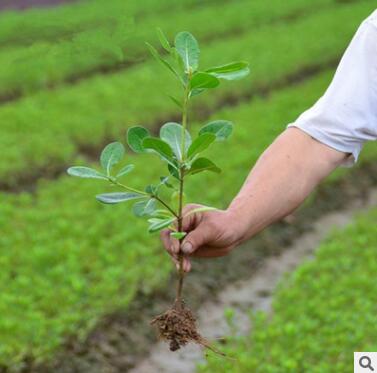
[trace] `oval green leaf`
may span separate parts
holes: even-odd
[[[216,135],[212,134],[214,133],[204,133],[200,135],[195,139],[191,145],[188,150],[187,156],[190,158],[194,157],[194,156],[208,148],[210,144],[216,140]]]
[[[157,30],[157,35],[161,44],[162,47],[168,52],[170,52],[171,48],[170,44],[167,38],[161,28],[158,27]]]
[[[203,72],[199,72],[195,74],[194,75],[190,82],[190,86],[191,90],[196,90],[207,89],[216,88],[220,83],[220,81],[214,76],[210,74]]]
[[[205,133],[211,133],[215,135],[216,137],[216,141],[223,141],[228,138],[231,134],[233,129],[233,125],[232,122],[224,120],[218,120],[210,122],[202,127],[199,132],[199,136]]]
[[[135,193],[120,192],[116,192],[114,193],[108,193],[97,195],[96,198],[99,201],[105,204],[115,204],[135,199],[145,198],[145,196],[141,194]]]
[[[206,70],[206,72],[211,74],[220,79],[231,80],[235,80],[242,79],[250,73],[249,64],[243,60],[239,62],[235,62],[229,63],[224,65],[211,68]]]
[[[89,178],[102,179],[107,180],[108,178],[104,175],[97,171],[91,168],[87,167],[75,166],[76,167],[72,167],[68,168],[67,173],[71,176],[79,177],[84,178]]]
[[[135,126],[130,128],[129,127],[127,134],[127,142],[129,146],[133,151],[137,153],[142,153],[146,151],[142,145],[142,143],[143,139],[150,136],[150,135],[149,131],[145,128],[141,126]]]
[[[100,158],[100,162],[103,168],[106,172],[109,177],[111,169],[115,164],[116,164],[124,157],[125,151],[123,144],[119,142],[114,142],[107,145],[102,152]]]
[[[160,136],[162,140],[168,143],[178,160],[183,160],[182,147],[182,142],[183,128],[180,124],[172,122],[168,122],[163,125],[160,130]],[[184,148],[183,150],[186,156],[187,150],[191,144],[192,141],[189,132],[185,129]]]
[[[116,176],[118,178],[123,176],[127,174],[133,170],[135,166],[132,164],[124,166],[121,170],[120,170]]]
[[[163,229],[167,227],[172,224],[175,220],[175,218],[160,219],[158,218],[153,218],[148,220],[150,223],[150,225],[148,229],[149,233],[153,233]]]
[[[152,199],[140,201],[134,204],[133,208],[133,212],[135,215],[139,217],[153,214],[156,210],[156,200],[152,198]]]
[[[150,137],[148,137],[143,140],[142,144],[145,149],[148,149],[152,150],[161,156],[163,160],[167,161],[170,165],[171,164],[174,168],[175,166],[173,158],[173,152],[169,144],[162,140],[158,138]]]
[[[171,165],[172,164],[168,164],[168,170],[170,174],[171,175],[175,178],[179,180],[180,178],[179,172],[177,168],[176,167]]]
[[[192,164],[190,170],[186,173],[189,174],[195,174],[199,173],[203,171],[209,171],[217,173],[221,173],[221,169],[215,165],[212,161],[207,158],[201,157],[202,158],[197,158]]]
[[[186,70],[187,71],[191,70],[196,71],[198,67],[199,63],[200,49],[197,41],[191,33],[187,32],[181,32],[176,35],[175,41],[175,47],[183,62]]]
[[[172,237],[179,240],[185,237],[187,233],[185,232],[171,232],[170,235]]]
[[[169,62],[162,58],[158,52],[151,44],[147,43],[146,44],[150,51],[153,57],[164,66],[169,70],[180,80],[182,80],[181,79],[178,73]]]

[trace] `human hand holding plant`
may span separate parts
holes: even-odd
[[[183,254],[183,268],[185,272],[191,271],[191,263],[188,256],[204,258],[219,257],[227,255],[234,248],[240,243],[244,235],[242,229],[239,219],[229,210],[220,210],[200,211],[204,206],[196,204],[189,204],[183,208],[183,217],[182,228],[187,234],[181,243],[171,235],[171,231],[168,229],[161,230],[161,239],[167,251],[172,257],[178,268],[179,264],[178,256],[181,250]],[[190,211],[199,211],[197,212],[190,214]]]
[[[124,191],[101,194],[96,197],[101,203],[114,204],[134,200],[133,211],[136,216],[147,217],[149,224],[148,232],[152,233],[166,229],[163,234],[165,244],[172,239],[175,246],[174,255],[178,270],[178,280],[176,297],[173,307],[152,321],[158,327],[160,335],[170,343],[170,349],[174,351],[192,341],[211,348],[207,341],[198,334],[193,314],[184,304],[182,298],[182,289],[185,270],[184,247],[180,247],[191,225],[207,215],[214,225],[223,216],[223,212],[206,206],[199,206],[183,208],[185,182],[187,178],[204,171],[211,171],[217,173],[221,171],[213,161],[200,155],[214,142],[224,141],[231,134],[233,126],[230,121],[218,120],[205,124],[193,139],[188,130],[188,109],[190,101],[207,90],[215,88],[220,84],[220,79],[233,80],[242,78],[249,73],[248,63],[244,62],[234,62],[201,71],[199,67],[200,50],[196,39],[188,32],[179,32],[172,47],[161,30],[157,30],[162,47],[169,56],[170,60],[163,58],[153,46],[147,44],[153,56],[174,75],[182,89],[182,98],[170,97],[182,111],[182,123],[167,122],[161,127],[159,137],[152,137],[146,128],[138,126],[129,129],[127,135],[127,143],[134,152],[155,154],[166,164],[169,176],[161,176],[159,183],[149,185],[143,190],[138,190],[119,181],[135,168],[131,163],[114,172],[114,167],[125,157],[125,149],[122,143],[116,142],[107,145],[101,154],[100,161],[103,171],[99,171],[86,167],[70,167],[67,172],[73,176],[106,180]],[[224,239],[230,248],[235,244],[231,238],[217,237],[224,247]],[[171,191],[171,200],[179,200],[176,207],[165,196],[167,191]],[[218,254],[227,249],[219,245]]]

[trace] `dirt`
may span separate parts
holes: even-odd
[[[170,351],[176,351],[190,343],[195,343],[206,346],[206,343],[197,330],[196,320],[191,310],[187,307],[183,301],[176,301],[171,308],[156,317],[151,321],[151,325],[156,327],[159,339],[161,339],[169,343],[169,347]]]
[[[205,336],[213,341],[222,338],[222,343],[226,343],[225,335],[248,335],[252,327],[249,315],[250,311],[262,311],[270,314],[272,307],[272,300],[276,286],[285,274],[293,270],[304,261],[310,260],[321,242],[332,230],[344,227],[351,222],[355,214],[367,208],[377,206],[377,191],[375,187],[368,195],[367,200],[363,197],[356,199],[346,208],[339,211],[326,214],[316,221],[310,231],[297,237],[292,244],[285,248],[281,254],[275,257],[268,258],[255,273],[250,272],[250,277],[227,286],[217,295],[216,299],[205,302],[198,311],[199,318],[198,322]],[[147,373],[151,372],[174,373],[196,373],[196,364],[205,362],[203,349],[193,344],[176,354],[169,352],[163,343],[158,343],[153,348],[149,356],[129,372],[134,373]],[[231,324],[226,319],[223,310],[233,308],[234,315]]]
[[[216,299],[219,292],[230,284],[250,279],[250,275],[258,272],[269,259],[276,259],[298,237],[304,233],[313,231],[317,220],[326,213],[338,211],[342,214],[355,200],[367,201],[369,188],[377,185],[377,163],[364,165],[351,171],[349,175],[335,183],[321,185],[315,194],[313,202],[298,211],[286,221],[276,224],[259,235],[229,256],[210,261],[202,260],[195,260],[193,270],[187,278],[184,289],[185,299],[192,310],[199,310],[205,302]],[[151,352],[158,341],[156,334],[150,324],[150,320],[171,306],[171,299],[175,299],[175,288],[170,284],[175,284],[175,274],[153,292],[140,290],[128,308],[104,317],[84,341],[77,341],[75,337],[70,338],[52,362],[42,365],[34,365],[30,360],[22,373],[123,373],[129,371]],[[205,326],[209,323],[211,313],[207,313],[207,319],[204,323],[200,312],[198,316],[201,333],[206,338],[214,339]],[[268,301],[268,289],[262,287],[257,290],[261,299]],[[182,351],[192,351],[190,345]],[[327,228],[331,223],[322,223]],[[164,344],[164,351],[168,351],[168,347]],[[170,360],[178,353],[171,354]],[[224,334],[219,328],[219,333]]]

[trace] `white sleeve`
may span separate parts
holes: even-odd
[[[317,102],[314,106],[302,114],[295,122],[287,127],[298,127],[320,142],[340,151],[351,154],[346,164],[356,162],[363,145],[366,141],[377,140],[377,11],[372,16],[363,22],[346,51],[338,67],[335,75],[325,94]]]

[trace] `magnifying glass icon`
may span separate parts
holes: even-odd
[[[372,371],[374,371],[370,357],[366,356],[361,356],[359,360],[359,365],[363,368],[368,368]]]

